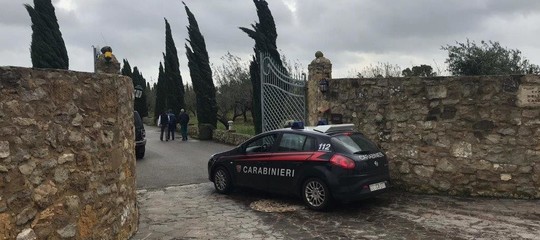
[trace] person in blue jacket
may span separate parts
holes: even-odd
[[[175,138],[176,125],[177,123],[175,114],[173,113],[171,109],[169,109],[168,116],[169,122],[168,120],[168,125],[167,140],[171,139],[172,140],[176,139]]]

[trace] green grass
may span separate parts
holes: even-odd
[[[233,129],[238,133],[253,136],[255,135],[255,131],[254,126],[250,119],[249,118],[247,122],[244,122],[243,118],[237,118],[235,122],[233,124]],[[192,116],[190,116],[190,120],[189,124],[196,126],[198,125],[198,119]],[[218,120],[217,125],[217,129],[222,130],[226,130],[225,126],[220,122]]]
[[[255,130],[251,118],[246,119],[249,121],[245,122],[243,118],[240,117],[236,119],[236,120],[233,124],[233,129],[238,133],[254,136],[255,134]],[[154,117],[145,117],[144,116],[143,121],[145,124],[155,126],[155,122],[153,118]],[[198,124],[198,119],[190,115],[190,119],[189,124],[192,126],[197,126]],[[222,123],[218,122],[217,125],[217,129],[222,130],[226,130],[225,126]],[[152,115],[148,114],[150,115],[148,116],[154,116]]]
[[[252,136],[255,135],[255,131],[254,126],[252,123],[244,123],[243,121],[233,122],[233,129],[238,133],[250,135]],[[218,123],[217,129],[224,130],[226,130],[222,123]]]

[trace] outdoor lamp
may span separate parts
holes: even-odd
[[[329,87],[329,81],[327,79],[323,79],[319,81],[319,89],[322,93],[326,93],[328,91]]]
[[[141,98],[143,93],[143,89],[140,85],[136,85],[138,86],[135,86],[135,91],[134,89],[135,97],[136,98]]]

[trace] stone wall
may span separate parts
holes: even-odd
[[[42,70],[12,67],[0,67],[0,239],[128,239],[137,230],[138,212],[136,203],[133,116],[133,88],[131,79],[116,74],[97,74],[58,70]]]
[[[253,136],[224,130],[214,129],[212,135],[212,140],[222,143],[234,146],[236,146],[246,141]],[[199,138],[199,132],[198,127],[194,126],[190,126],[189,128],[188,126],[188,133],[190,136],[195,138]]]
[[[359,130],[381,145],[390,159],[391,176],[395,185],[414,192],[477,196],[494,196],[524,198],[540,198],[540,76],[536,75],[518,76],[442,77],[423,78],[355,79],[330,79],[330,90],[326,93],[319,92],[316,83],[321,78],[310,78],[309,102],[313,104],[310,108],[310,124],[319,117],[327,117],[328,113],[342,114],[344,123],[354,123]],[[310,73],[310,77],[318,75]]]

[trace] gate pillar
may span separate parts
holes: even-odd
[[[326,99],[329,92],[323,94],[319,89],[319,84],[321,80],[325,79],[330,80],[332,71],[332,64],[329,59],[325,58],[321,51],[317,51],[315,54],[315,58],[308,66],[308,82],[307,99],[308,123],[305,125],[316,125],[319,119],[320,118],[325,116],[325,113],[328,113],[329,107],[329,103]]]

